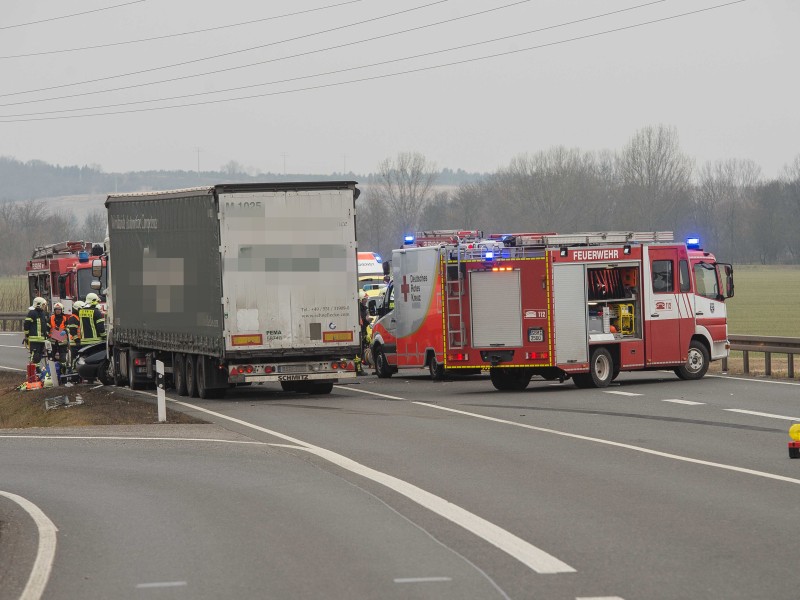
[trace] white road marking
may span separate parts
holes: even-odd
[[[603,390],[603,392],[609,394],[613,394],[625,396],[641,396],[644,394],[638,393],[627,392],[621,391]]]
[[[705,403],[693,401],[678,399],[662,399],[663,402],[667,402],[679,404],[695,406],[698,405],[704,405]]]
[[[423,402],[411,401],[415,404],[439,410],[447,411],[471,417],[532,430],[596,443],[676,460],[755,476],[793,484],[800,485],[800,479],[724,464],[653,450],[646,448],[599,438],[592,437],[524,424],[497,418]]]
[[[153,588],[178,587],[184,586],[188,585],[186,581],[174,581],[170,582],[158,582],[137,584],[135,587],[138,589]]]
[[[577,597],[576,600],[624,600],[624,599],[618,596],[607,596],[603,597]]]
[[[27,372],[27,369],[23,369],[10,367],[4,366],[0,366],[0,369],[16,371],[25,372]]]
[[[263,432],[295,444],[294,448],[314,454],[325,460],[383,485],[455,523],[492,544],[540,574],[570,573],[575,572],[573,568],[526,541],[482,518],[444,499],[404,481],[368,467],[339,454],[272,430],[182,401],[170,400],[177,404],[189,408]],[[278,447],[284,446],[280,444],[269,444]]]
[[[397,397],[379,393],[348,386],[336,385],[334,387],[341,389],[344,389],[357,392],[376,396],[393,400],[406,400],[403,398]]]
[[[11,439],[15,438],[28,439],[52,439],[75,440],[122,440],[151,441],[167,441],[208,442],[250,445],[258,445],[263,446],[268,444],[264,442],[254,441],[245,441],[229,440],[209,438],[186,438],[164,437],[143,437],[121,436],[80,436],[58,435],[0,435],[0,439]]]
[[[785,420],[796,421],[800,421],[800,418],[796,417],[787,416],[779,415],[768,413],[753,411],[742,409],[722,409],[728,412],[733,412],[776,419]]]
[[[440,582],[448,582],[453,580],[449,577],[419,577],[417,578],[395,578],[393,581],[396,583],[417,583]]]
[[[18,344],[20,345],[0,345],[0,347],[5,348],[12,348],[22,350],[28,352],[28,349],[23,346],[24,345]]]
[[[36,558],[27,583],[21,595],[19,600],[38,600],[44,592],[52,569],[56,548],[56,534],[58,530],[53,522],[47,517],[43,511],[27,499],[12,493],[0,491],[0,495],[13,501],[23,508],[33,519],[38,529],[38,545]]]
[[[707,373],[706,377],[712,378],[716,378],[737,380],[758,383],[763,383],[785,385],[796,386],[800,386],[800,382],[766,380],[743,377],[737,377],[725,375],[726,376],[718,375],[708,375]]]

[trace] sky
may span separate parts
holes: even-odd
[[[71,3],[53,0],[3,0],[0,30],[0,156],[65,165],[96,165],[108,173],[141,170],[217,170],[233,161],[252,172],[333,174],[377,172],[380,162],[401,152],[420,152],[436,167],[488,173],[508,165],[515,156],[565,145],[587,151],[620,150],[640,128],[662,124],[676,127],[682,150],[701,166],[708,161],[749,158],[761,166],[764,177],[773,178],[800,153],[800,80],[798,76],[800,3],[795,0],[296,0],[201,2],[185,0],[83,0]]]

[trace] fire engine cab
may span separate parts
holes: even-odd
[[[492,235],[484,238],[479,231],[421,232],[392,254],[393,283],[386,295],[387,301],[373,330],[373,352],[378,376],[387,377],[399,369],[428,367],[434,379],[454,370],[489,370],[492,383],[499,390],[524,390],[534,374],[548,380],[571,378],[578,387],[606,387],[623,371],[671,369],[682,379],[701,379],[712,361],[726,358],[729,351],[725,300],[734,295],[733,268],[701,249],[697,238],[676,244],[672,232],[601,232],[566,234],[542,233]]]
[[[102,261],[101,293],[107,287],[105,259],[102,255],[102,247],[91,242],[77,241],[67,241],[34,248],[31,260],[27,261],[26,267],[30,300],[38,296],[45,298],[50,309],[57,302],[63,303],[65,312],[71,311],[72,303],[76,300],[85,298],[86,294],[92,292],[91,283],[93,279],[91,268],[91,257],[100,257]],[[101,294],[101,300],[105,303],[105,298]]]

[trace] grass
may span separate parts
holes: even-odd
[[[800,300],[800,266],[778,266],[736,265],[734,269],[735,296],[727,301],[729,323],[728,330],[730,334],[791,337],[800,337],[800,319],[798,315]]]

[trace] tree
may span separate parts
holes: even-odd
[[[379,179],[372,196],[372,201],[384,203],[388,213],[392,215],[395,227],[395,234],[402,235],[403,232],[412,232],[417,230],[422,210],[431,197],[432,189],[437,177],[436,167],[420,153],[400,153],[394,158],[387,158],[379,166]]]

